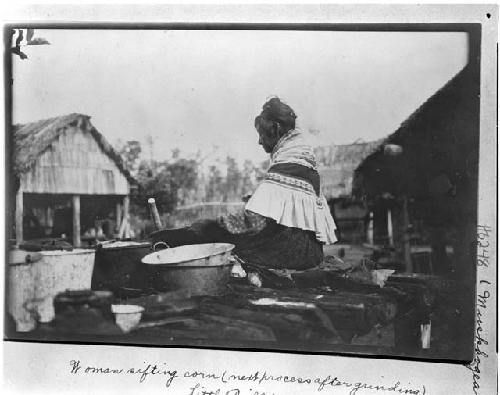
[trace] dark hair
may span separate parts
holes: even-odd
[[[274,123],[278,123],[280,126],[280,134],[284,134],[290,130],[295,129],[295,119],[297,118],[292,108],[282,101],[277,96],[270,99],[263,105],[261,114],[255,118],[255,126],[261,126],[265,129],[271,128]]]

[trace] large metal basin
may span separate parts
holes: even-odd
[[[230,258],[234,245],[225,243],[187,245],[158,251],[145,256],[142,261],[148,268],[150,275],[151,282],[156,289],[167,291],[178,290],[186,290],[192,295],[218,295],[224,293],[231,274],[233,263]]]

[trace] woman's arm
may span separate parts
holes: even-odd
[[[219,217],[218,221],[219,225],[225,229],[232,234],[256,234],[263,230],[266,227],[268,219],[265,217],[247,210],[243,211],[243,212],[235,214],[230,214]]]

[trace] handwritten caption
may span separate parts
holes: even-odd
[[[336,391],[342,389],[344,394],[357,395],[380,392],[414,395],[425,395],[425,385],[420,388],[405,386],[398,381],[386,385],[363,382],[353,382],[331,375],[324,377],[302,377],[287,375],[274,375],[264,371],[256,371],[249,374],[236,374],[226,371],[221,373],[196,370],[186,370],[182,371],[168,366],[164,363],[153,364],[144,362],[143,367],[133,367],[123,368],[85,365],[79,360],[70,360],[69,365],[71,375],[98,375],[121,376],[136,376],[139,383],[144,383],[154,377],[163,379],[163,385],[171,390],[182,381],[189,386],[185,393],[187,395],[279,395],[274,392],[270,392],[261,386],[271,382],[282,384],[293,384],[307,387],[317,392],[340,393]],[[283,387],[284,394],[289,392]]]
[[[489,239],[492,232],[491,227],[486,225],[478,225],[477,230],[477,265],[478,269],[477,274],[478,278],[476,307],[475,328],[475,347],[474,358],[467,368],[472,371],[473,377],[473,392],[477,395],[480,388],[481,368],[482,358],[488,358],[488,354],[483,349],[489,344],[486,338],[483,327],[485,314],[487,310],[489,299],[491,296],[490,290],[492,286],[491,282],[482,278],[485,274],[482,271],[490,266],[490,243]]]

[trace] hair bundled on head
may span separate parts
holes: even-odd
[[[287,131],[295,128],[295,121],[297,117],[295,113],[291,107],[285,103],[281,101],[278,97],[272,97],[263,105],[261,114],[261,118],[271,122],[277,122]]]

